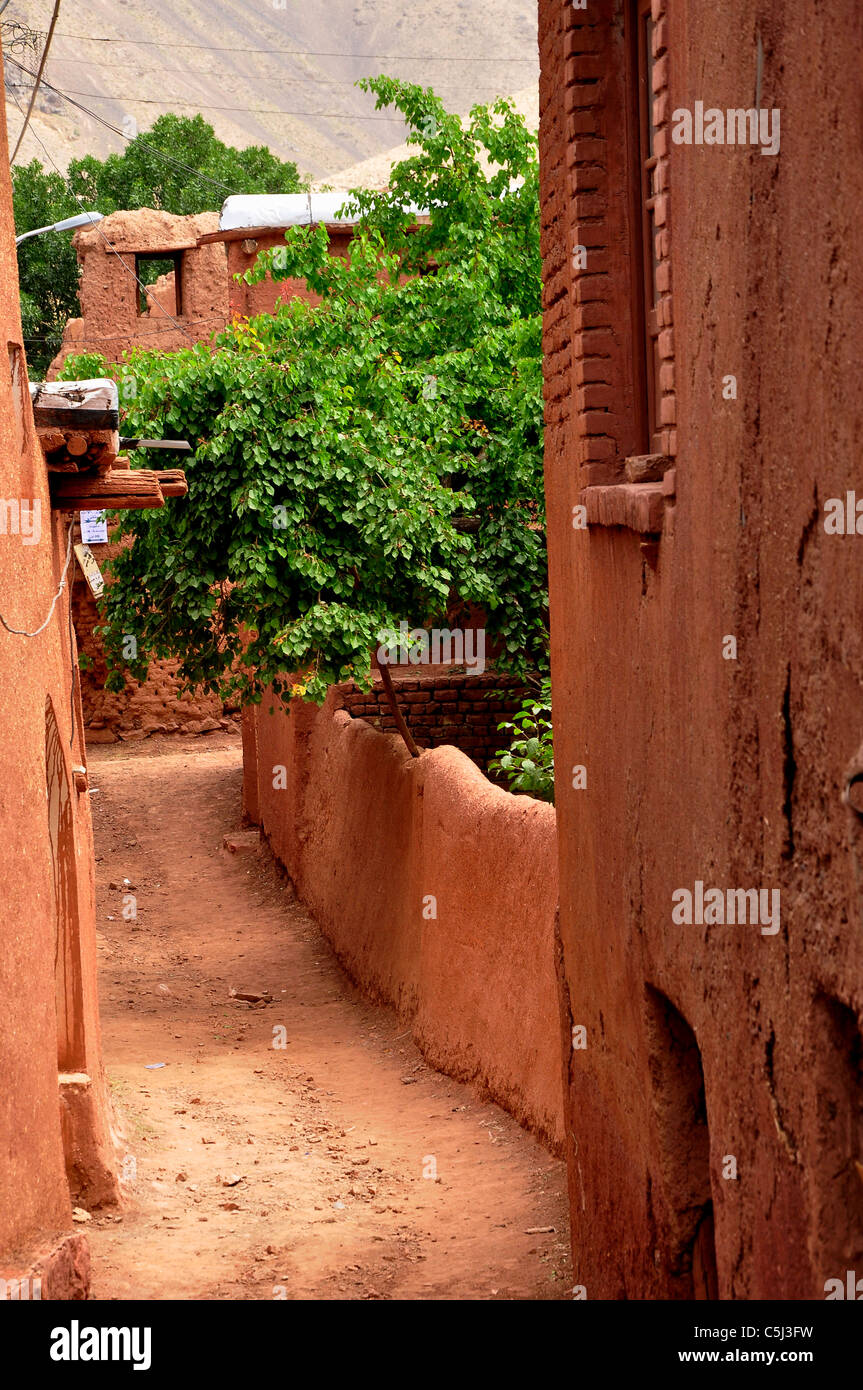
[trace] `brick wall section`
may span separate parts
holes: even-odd
[[[673,104],[669,86],[669,68],[667,0],[653,0],[653,88],[654,104],[653,117],[656,128],[654,146],[657,162],[654,175],[656,235],[655,240],[657,290],[660,295],[658,313],[660,326],[659,349],[661,359],[659,383],[661,391],[660,416],[662,452],[672,457],[676,456],[677,446],[671,255],[671,226],[669,164],[670,116]]]
[[[640,433],[643,339],[640,321],[641,286],[637,272],[638,208],[625,191],[635,187],[637,151],[631,89],[627,77],[623,3],[619,0],[592,0],[585,11],[566,5],[546,5],[541,15],[540,143],[544,274],[545,370],[546,423],[556,448],[564,448],[572,463],[574,490],[624,481],[625,458],[643,451]],[[656,148],[659,159],[655,175],[661,325],[662,447],[667,454],[676,451],[671,275],[670,262],[668,27],[664,0],[654,3],[654,119],[660,123]]]
[[[177,673],[179,662],[171,660],[151,661],[146,681],[140,682],[129,679],[125,691],[113,692],[104,688],[108,672],[103,647],[92,630],[99,621],[97,606],[85,582],[77,574],[72,589],[72,614],[79,652],[90,659],[93,665],[81,673],[81,698],[87,743],[110,743],[144,738],[153,733],[203,733],[222,728],[240,728],[229,716],[219,698],[201,693],[182,693]],[[93,550],[104,564],[104,557],[98,554],[118,547],[94,545]]]
[[[448,745],[458,747],[484,771],[490,759],[509,742],[507,733],[498,731],[497,724],[509,720],[519,708],[528,691],[521,682],[494,672],[486,672],[481,675],[462,674],[421,676],[415,679],[396,677],[394,683],[398,702],[417,745],[426,749]],[[379,730],[391,732],[397,728],[380,681],[368,693],[359,690],[353,682],[335,687],[337,708],[345,709],[353,718],[362,718]]]

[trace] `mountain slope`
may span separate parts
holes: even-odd
[[[465,112],[471,104],[535,87],[538,73],[535,3],[526,0],[329,0],[302,6],[262,0],[64,0],[46,67],[47,81],[127,133],[146,129],[159,114],[172,109],[183,115],[200,111],[224,141],[241,146],[263,143],[319,181],[392,149],[405,139],[402,121],[374,109],[374,99],[352,86],[358,77],[383,72],[434,87],[451,109]],[[50,166],[45,147],[62,170],[71,158],[90,153],[102,157],[123,147],[123,139],[46,88],[40,95],[17,162],[38,158]],[[11,0],[2,17],[9,131],[14,144],[32,83],[11,60],[35,71],[53,7],[51,0]],[[34,45],[19,25],[42,32]]]

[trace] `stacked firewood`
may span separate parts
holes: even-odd
[[[30,386],[36,430],[48,467],[52,509],[62,511],[153,508],[163,506],[167,497],[184,497],[188,490],[184,472],[179,469],[157,471],[129,468],[129,457],[120,454],[119,415],[116,384],[108,379],[83,382],[59,382]]]

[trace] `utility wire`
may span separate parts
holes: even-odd
[[[469,55],[354,53],[327,51],[295,50],[279,48],[258,48],[208,45],[193,43],[176,43],[172,39],[158,40],[143,40],[70,34],[61,30],[57,36],[83,41],[169,48],[188,48],[209,51],[261,54],[275,53],[299,57],[323,57],[362,60],[369,58],[398,61],[436,62],[440,61],[464,63],[481,62],[507,63],[512,62],[532,63],[536,65],[538,59],[534,57],[498,55]]]
[[[358,120],[366,120],[404,124],[403,117],[399,116],[392,117],[357,113],[348,111],[334,112],[311,110],[290,110],[282,108],[252,108],[241,106],[230,106],[207,103],[175,97],[159,99],[147,98],[127,94],[119,95],[105,95],[69,89],[77,96],[84,96],[91,100],[98,100],[110,102],[122,102],[128,105],[140,104],[173,106],[178,105],[190,106],[198,110],[213,110],[268,115],[277,114],[298,117],[323,117],[333,119]]]
[[[59,15],[61,0],[55,0],[54,9],[48,30],[46,42],[44,46],[29,103],[22,127],[10,160],[10,164],[14,162],[27,128],[42,78],[44,68]]]
[[[231,194],[235,191],[232,187],[166,154],[156,146],[146,141],[140,136],[131,136],[99,114],[90,110],[45,80],[42,85],[74,106],[122,138],[130,142],[136,140],[142,148],[149,150],[163,160],[203,181],[207,182]],[[6,60],[13,63],[29,76],[35,76],[30,70],[9,55]]]
[[[99,223],[91,223],[111,253],[116,256],[125,273],[136,282],[139,289],[144,292],[145,297],[150,304],[155,307],[194,345],[198,340],[167,311],[155,297],[151,299],[147,292],[148,288],[138,276],[128,267],[120,254],[105,235]],[[49,151],[34,129],[33,134],[57,173],[62,178],[64,177]],[[86,210],[74,190],[70,188],[71,194],[82,213]],[[20,111],[20,106],[13,92],[13,98]]]
[[[129,333],[113,335],[99,335],[85,334],[75,340],[76,345],[83,345],[105,342],[128,341]],[[135,330],[136,337],[151,337],[163,335],[172,331],[170,326],[164,325],[151,328],[140,327]],[[48,344],[59,343],[63,340],[61,333],[52,336],[42,337],[24,337],[23,342],[34,344]],[[206,319],[189,320],[190,325],[208,323]]]
[[[271,79],[278,82],[280,86],[288,85],[307,86],[333,86],[341,84],[347,79],[332,75],[317,77],[306,74],[299,77],[285,77],[280,73]],[[52,65],[58,64],[92,66],[98,61],[99,70],[106,69],[120,69],[129,72],[129,59],[123,62],[113,63],[100,60],[66,57],[53,52],[51,57]],[[159,67],[159,76],[165,73],[175,73],[188,78],[197,76],[212,78],[217,76],[241,79],[250,75],[239,71],[228,74],[218,74],[206,68],[194,67]],[[435,91],[443,90],[468,93],[475,93],[477,86],[451,88],[446,80],[442,84],[435,83]]]
[[[353,120],[358,119],[403,123],[403,118],[371,115],[360,115],[350,112],[291,111],[275,108],[252,108],[209,105],[177,98],[165,99],[150,99],[121,95],[104,95],[70,89],[78,96],[85,96],[92,100],[138,104],[186,105],[199,109],[211,109],[240,112],[251,114],[281,114],[293,116],[321,116],[337,119]],[[103,119],[64,91],[45,80],[43,86],[97,120]],[[34,76],[33,72],[10,55],[8,60],[30,76]]]
[[[0,612],[0,622],[5,630],[11,634],[24,636],[30,638],[38,636],[48,625],[53,615],[57,603],[66,586],[66,579],[72,553],[72,543],[74,523],[69,523],[66,556],[58,589],[53,598],[47,616],[41,625],[31,632],[11,626]]]

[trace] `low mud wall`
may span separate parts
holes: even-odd
[[[527,686],[515,679],[494,671],[481,674],[446,669],[432,674],[423,674],[418,670],[415,680],[405,676],[404,671],[396,667],[391,670],[401,711],[418,746],[424,749],[448,744],[458,747],[485,773],[489,762],[513,737],[497,728],[500,723],[511,720],[528,694]],[[378,677],[366,693],[351,682],[335,687],[335,703],[355,718],[361,718],[381,731],[395,731],[396,725],[382,683]]]
[[[396,1007],[431,1065],[462,1080],[474,1082],[555,1150],[562,1147],[562,1093],[559,1019],[554,964],[554,921],[557,899],[556,824],[552,806],[495,788],[463,752],[445,745],[411,759],[399,737],[380,733],[337,707],[333,693],[322,710],[295,700],[288,711],[263,705],[246,714],[244,804],[247,816],[258,823],[350,976],[370,994]]]

